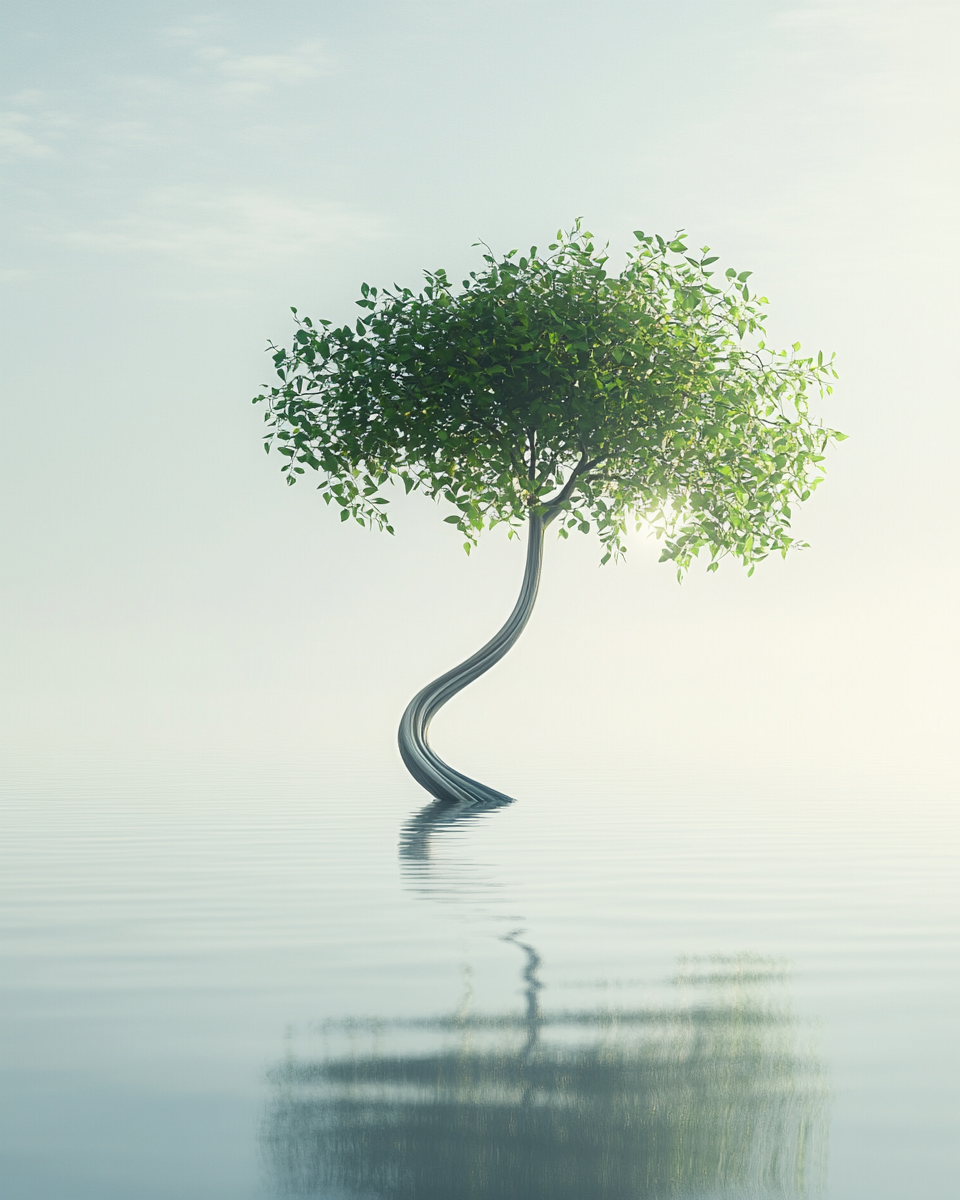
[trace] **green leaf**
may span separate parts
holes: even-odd
[[[484,253],[458,290],[443,270],[428,271],[423,289],[361,287],[357,304],[369,314],[354,324],[301,320],[288,350],[270,346],[280,384],[258,395],[290,483],[305,467],[322,472],[324,501],[336,498],[342,518],[389,529],[381,487],[399,477],[404,489],[450,500],[461,512],[443,518],[474,537],[500,523],[512,534],[531,510],[545,516],[559,510],[558,531],[598,529],[606,562],[622,558],[627,520],[660,538],[664,557],[682,573],[706,549],[713,569],[724,553],[735,554],[748,567],[789,546],[790,498],[808,498],[819,479],[824,448],[840,438],[811,415],[815,398],[829,391],[823,354],[810,359],[767,349],[757,297],[751,302],[747,272],[726,271],[726,291],[707,281],[717,257],[688,257],[682,231],[669,239],[635,230],[636,243],[619,275],[579,222],[544,253]],[[535,447],[535,482],[529,482],[531,446]]]

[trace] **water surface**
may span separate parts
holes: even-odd
[[[365,763],[343,755],[280,765],[186,760],[9,765],[3,781],[3,1194],[20,1200],[300,1197],[661,1197],[803,1196],[944,1199],[957,1196],[958,997],[955,787],[933,773],[807,777],[753,768],[722,777],[686,767],[499,773],[522,798],[517,804],[468,818],[431,807],[397,762]]]

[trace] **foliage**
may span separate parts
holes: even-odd
[[[608,273],[608,256],[578,224],[542,253],[483,254],[484,266],[455,288],[444,271],[426,272],[423,291],[361,286],[360,317],[353,326],[299,317],[291,349],[270,346],[280,383],[255,398],[267,405],[267,448],[277,443],[289,484],[312,468],[325,501],[339,506],[342,518],[394,532],[387,515],[388,485],[399,481],[454,506],[447,519],[465,535],[467,552],[482,529],[504,523],[513,531],[532,512],[559,523],[559,532],[598,530],[605,561],[622,554],[629,520],[653,530],[680,574],[703,549],[715,570],[722,555],[733,554],[751,567],[772,551],[787,552],[793,503],[807,498],[821,480],[824,448],[839,435],[808,415],[808,392],[829,392],[834,362],[768,349],[763,339],[765,297],[752,296],[747,271],[716,276],[708,247],[689,255],[683,234],[670,241],[640,232],[620,274]]]

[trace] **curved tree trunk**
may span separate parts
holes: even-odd
[[[511,798],[460,773],[443,762],[429,746],[427,735],[432,718],[447,701],[497,663],[516,642],[530,617],[537,595],[541,570],[545,523],[542,517],[530,515],[528,522],[528,541],[525,571],[519,597],[511,615],[498,633],[475,654],[422,689],[412,700],[403,714],[398,735],[400,753],[410,773],[424,788],[440,800],[471,804],[499,804],[510,802]]]

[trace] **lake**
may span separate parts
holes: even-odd
[[[283,760],[155,756],[9,762],[3,773],[2,990],[4,1036],[0,1179],[9,1200],[244,1200],[257,1197],[396,1198],[828,1197],[837,1200],[954,1200],[958,1192],[960,1080],[956,783],[929,765],[816,771],[786,743],[777,765],[757,761],[746,731],[740,768],[677,762],[596,767],[492,761],[484,780],[517,796],[517,803],[489,812],[432,807],[394,755],[333,753]]]

